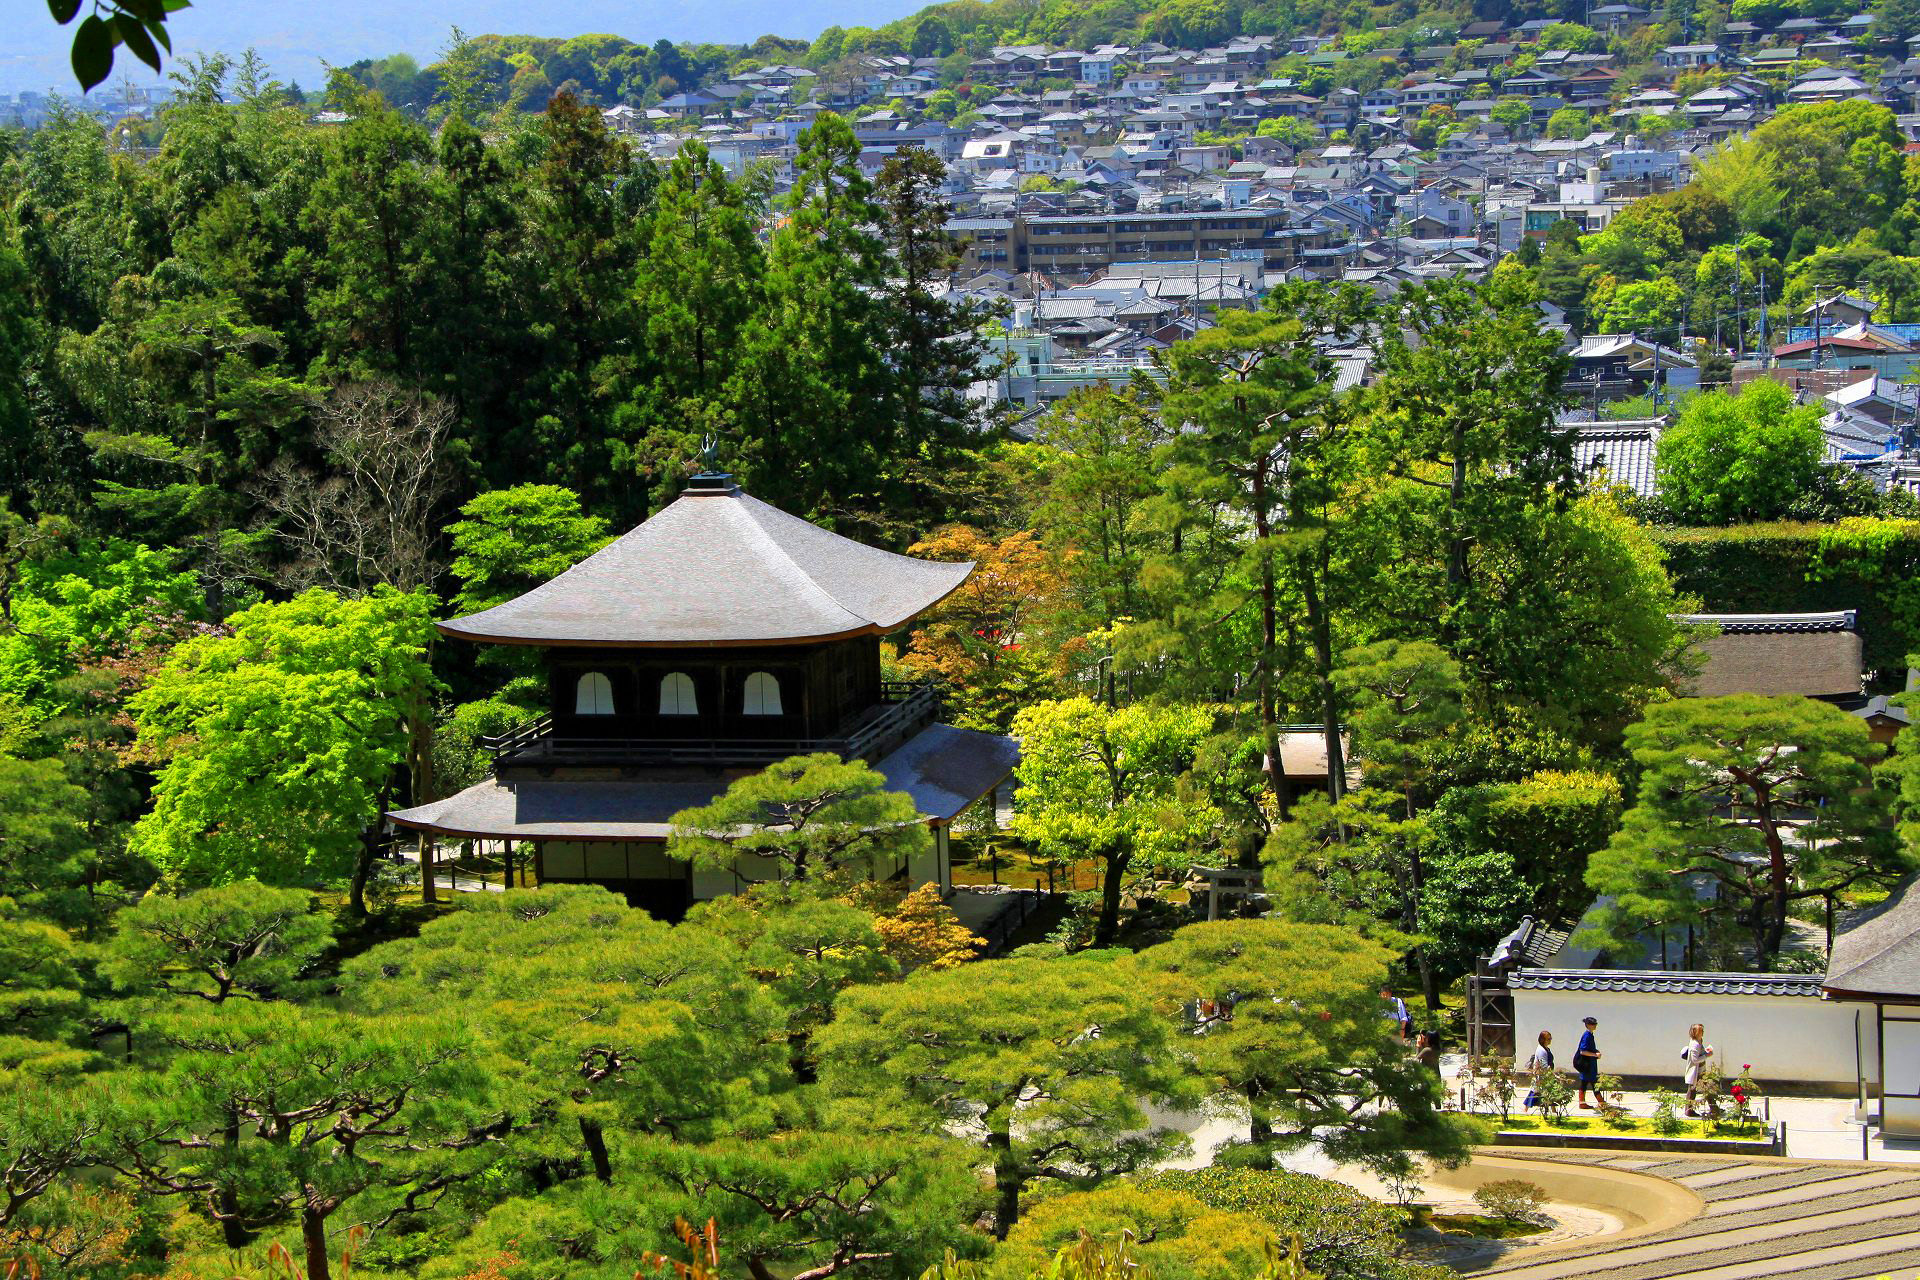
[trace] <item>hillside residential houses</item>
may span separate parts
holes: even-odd
[[[946,162],[951,231],[963,251],[950,285],[1003,317],[976,394],[1030,415],[1077,388],[1156,372],[1155,353],[1289,279],[1352,280],[1387,296],[1407,284],[1454,276],[1478,277],[1561,222],[1596,233],[1633,200],[1689,182],[1698,155],[1792,104],[1857,98],[1888,105],[1920,151],[1920,51],[1877,39],[1869,15],[1731,22],[1661,45],[1633,37],[1660,16],[1632,3],[1595,5],[1586,23],[1606,42],[1588,53],[1541,45],[1550,22],[1485,20],[1405,42],[1392,77],[1340,75],[1350,56],[1332,35],[1244,36],[1203,48],[1108,43],[1089,48],[1007,44],[968,59],[862,53],[817,71],[769,64],[646,106],[607,107],[608,123],[660,159],[696,133],[730,169],[766,168],[778,188],[789,180],[799,131],[823,109],[851,115],[871,171],[903,147],[923,147]],[[1920,355],[1920,326],[1874,325],[1869,302],[1840,292],[1771,345],[1737,353],[1734,381],[1776,376],[1826,404],[1830,460],[1905,486],[1920,467],[1913,450],[1915,408],[1897,385]],[[1662,401],[1702,383],[1704,349],[1691,335],[1569,334],[1569,396],[1590,423],[1607,421],[1606,402],[1649,395]],[[1652,449],[1657,419],[1597,433],[1589,448]],[[1650,463],[1625,468],[1633,488],[1651,493]],[[1354,376],[1365,376],[1366,353],[1351,353]]]

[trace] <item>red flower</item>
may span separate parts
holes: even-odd
[[[1747,1071],[1751,1069],[1751,1063],[1742,1065],[1743,1071]]]

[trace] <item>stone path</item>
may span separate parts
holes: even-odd
[[[1705,1157],[1526,1151],[1527,1157],[1609,1167],[1665,1178],[1692,1189],[1706,1204],[1703,1214],[1660,1233],[1611,1241],[1600,1240],[1545,1257],[1517,1257],[1480,1273],[1504,1280],[1785,1280],[1863,1280],[1886,1275],[1909,1280],[1920,1270],[1920,1169],[1866,1165],[1744,1160]]]

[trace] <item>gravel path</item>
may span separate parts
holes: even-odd
[[[1659,1234],[1573,1248],[1539,1260],[1520,1257],[1482,1273],[1503,1280],[1774,1280],[1859,1280],[1920,1269],[1920,1170],[1860,1164],[1785,1164],[1775,1161],[1679,1157],[1609,1156],[1604,1153],[1527,1153],[1529,1157],[1624,1169],[1668,1179],[1691,1189],[1707,1204],[1703,1214]]]

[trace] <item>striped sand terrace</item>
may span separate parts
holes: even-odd
[[[1616,1239],[1597,1238],[1534,1254],[1522,1250],[1478,1273],[1503,1280],[1718,1280],[1867,1280],[1881,1275],[1910,1280],[1920,1271],[1920,1169],[1899,1166],[1748,1160],[1706,1157],[1527,1151],[1529,1159],[1627,1171],[1668,1180],[1690,1190],[1705,1204],[1702,1213],[1656,1233]]]

